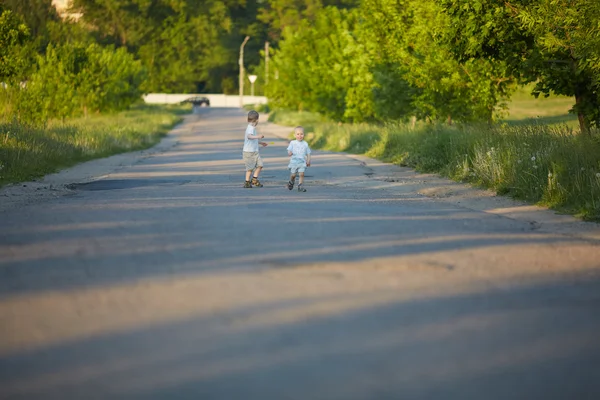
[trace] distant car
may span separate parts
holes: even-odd
[[[194,106],[210,106],[210,100],[206,97],[198,96],[194,96],[196,97],[192,97],[188,98],[181,102],[182,104],[189,103],[190,103]]]

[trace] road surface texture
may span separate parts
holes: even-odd
[[[241,109],[204,109],[191,116],[168,137],[171,144],[101,177],[74,184],[56,195],[19,206],[13,204],[0,212],[0,399],[217,399],[221,400],[340,399],[600,399],[600,228],[533,207],[495,207],[506,200],[431,176],[351,155],[314,151],[313,166],[307,170],[306,194],[285,189],[288,129],[261,123],[258,128],[272,144],[261,151],[266,165],[262,178],[265,188],[243,189],[242,141],[246,122]]]

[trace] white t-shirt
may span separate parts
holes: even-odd
[[[249,140],[248,135],[255,135],[257,134],[256,129],[256,127],[249,123],[245,132],[245,139],[243,148],[243,152],[258,152],[259,150],[259,140],[254,139],[250,139]]]
[[[303,140],[303,141],[294,140],[289,143],[287,150],[292,152],[290,163],[304,163],[306,155],[311,154],[311,151],[307,142]]]

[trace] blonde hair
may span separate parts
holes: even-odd
[[[304,132],[304,128],[301,126],[296,126],[294,129],[294,133],[298,132],[300,129],[303,133]]]

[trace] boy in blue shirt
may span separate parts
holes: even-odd
[[[304,128],[301,126],[297,126],[294,131],[294,133],[296,140],[291,141],[287,149],[288,153],[291,158],[288,167],[290,170],[290,179],[287,185],[288,189],[292,190],[295,182],[296,174],[299,174],[299,181],[297,189],[300,192],[306,192],[306,190],[303,186],[305,169],[310,166],[311,158],[311,151],[307,142],[303,140],[304,138]]]

